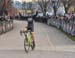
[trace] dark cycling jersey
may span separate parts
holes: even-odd
[[[34,25],[33,20],[32,18],[28,18],[28,26],[27,27],[29,31],[30,29],[33,33],[34,29]]]
[[[33,22],[35,19],[38,13],[37,11],[36,14],[32,16],[29,17],[27,21],[28,23],[28,30],[31,30],[33,33],[34,29],[34,22]]]

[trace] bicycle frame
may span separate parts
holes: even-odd
[[[33,45],[32,44],[32,36],[30,31],[29,31],[23,35],[25,35],[26,38],[27,36],[29,46]]]
[[[32,33],[29,31],[24,32],[20,31],[21,36],[22,34],[23,33],[25,37],[24,42],[24,48],[26,53],[28,53],[30,46],[33,51],[33,44]]]

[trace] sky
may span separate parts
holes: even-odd
[[[29,2],[33,0],[13,0],[15,1],[19,1],[20,2],[24,1]]]

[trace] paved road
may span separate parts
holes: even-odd
[[[24,51],[20,50],[16,50],[18,51],[0,51],[0,58],[75,58],[75,53],[67,52],[57,52],[45,51],[37,51],[39,50],[35,51],[32,52],[31,50],[27,55]]]
[[[52,27],[45,25],[47,24],[36,23],[35,26],[38,26],[38,29],[35,28],[35,32],[37,32],[36,35],[36,36],[39,36],[39,37],[39,41],[41,38],[43,42],[45,42],[46,45],[50,44],[48,45],[50,46],[49,50],[58,51],[68,51],[75,52],[75,42],[71,40],[65,35],[60,31]],[[41,42],[43,44],[40,46],[39,44],[40,48],[42,46],[43,46],[44,43]],[[38,39],[36,39],[37,41],[38,41]],[[35,37],[37,38],[38,38],[38,37]],[[47,42],[47,43],[46,44],[46,42]],[[51,49],[50,50],[50,48],[51,48]],[[48,49],[47,48],[47,50],[48,50]]]
[[[0,57],[6,57],[6,56],[9,57],[14,56],[15,58],[19,58],[23,57],[22,58],[27,57],[31,58],[29,57],[34,57],[38,56],[40,58],[44,58],[45,55],[45,58],[47,57],[47,58],[51,57],[55,58],[53,57],[57,58],[55,57],[60,58],[64,58],[62,57],[67,58],[72,58],[73,57],[74,58],[75,46],[75,42],[72,41],[65,35],[60,31],[52,27],[48,26],[47,25],[42,23],[37,23],[36,21],[35,26],[35,36],[36,46],[35,51],[31,52],[27,55],[24,55],[24,51],[23,44],[24,39],[23,38],[25,37],[21,37],[19,33],[20,30],[25,27],[27,23],[23,21],[14,21],[14,29],[11,31],[5,34],[1,35],[0,36]],[[5,56],[3,56],[4,54]],[[9,55],[11,56],[8,56]]]

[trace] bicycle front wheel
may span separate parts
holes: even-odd
[[[24,48],[26,53],[28,53],[29,49],[29,44],[27,38],[25,38],[24,41]]]

